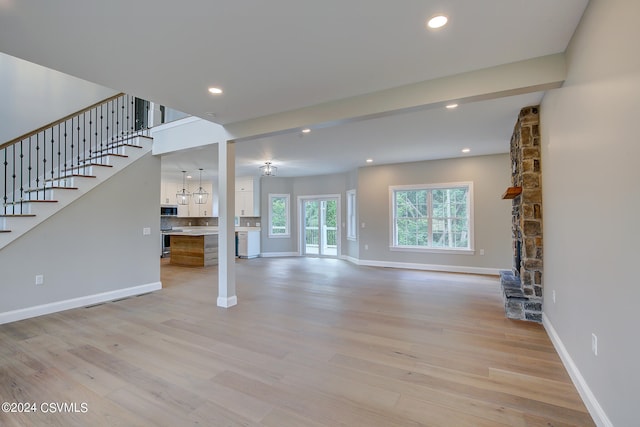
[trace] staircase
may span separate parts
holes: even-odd
[[[0,145],[0,250],[53,215],[143,156],[151,150],[152,140],[148,135],[147,121],[148,113],[148,103],[128,95],[118,94],[4,144]]]

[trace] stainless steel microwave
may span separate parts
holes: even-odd
[[[161,205],[161,216],[177,216],[178,214],[178,209],[177,205]]]

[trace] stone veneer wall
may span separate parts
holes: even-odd
[[[512,200],[512,225],[514,260],[513,271],[501,272],[507,317],[522,320],[541,321],[543,281],[542,191],[541,182],[541,157],[539,126],[539,106],[532,106],[521,109],[511,140],[510,151],[512,166],[512,187],[522,187],[522,193]]]

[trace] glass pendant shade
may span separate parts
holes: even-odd
[[[203,189],[202,184],[202,168],[199,169],[200,173],[199,187],[198,191],[194,192],[192,196],[194,200],[194,203],[199,204],[203,204],[207,203],[208,198],[209,194]]]
[[[185,177],[186,171],[182,171],[183,175],[183,186],[182,190],[177,192],[176,196],[176,200],[177,204],[182,205],[188,205],[191,194],[186,189],[185,181]]]
[[[272,176],[276,176],[277,172],[277,167],[273,166],[271,162],[265,162],[265,165],[260,167],[261,172],[262,176],[268,176],[266,177]]]

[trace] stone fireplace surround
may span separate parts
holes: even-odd
[[[531,106],[521,109],[510,143],[510,154],[512,170],[511,186],[502,198],[512,199],[513,266],[511,270],[504,270],[500,272],[506,318],[542,322],[543,270],[542,205],[542,189],[540,157],[539,106]]]

